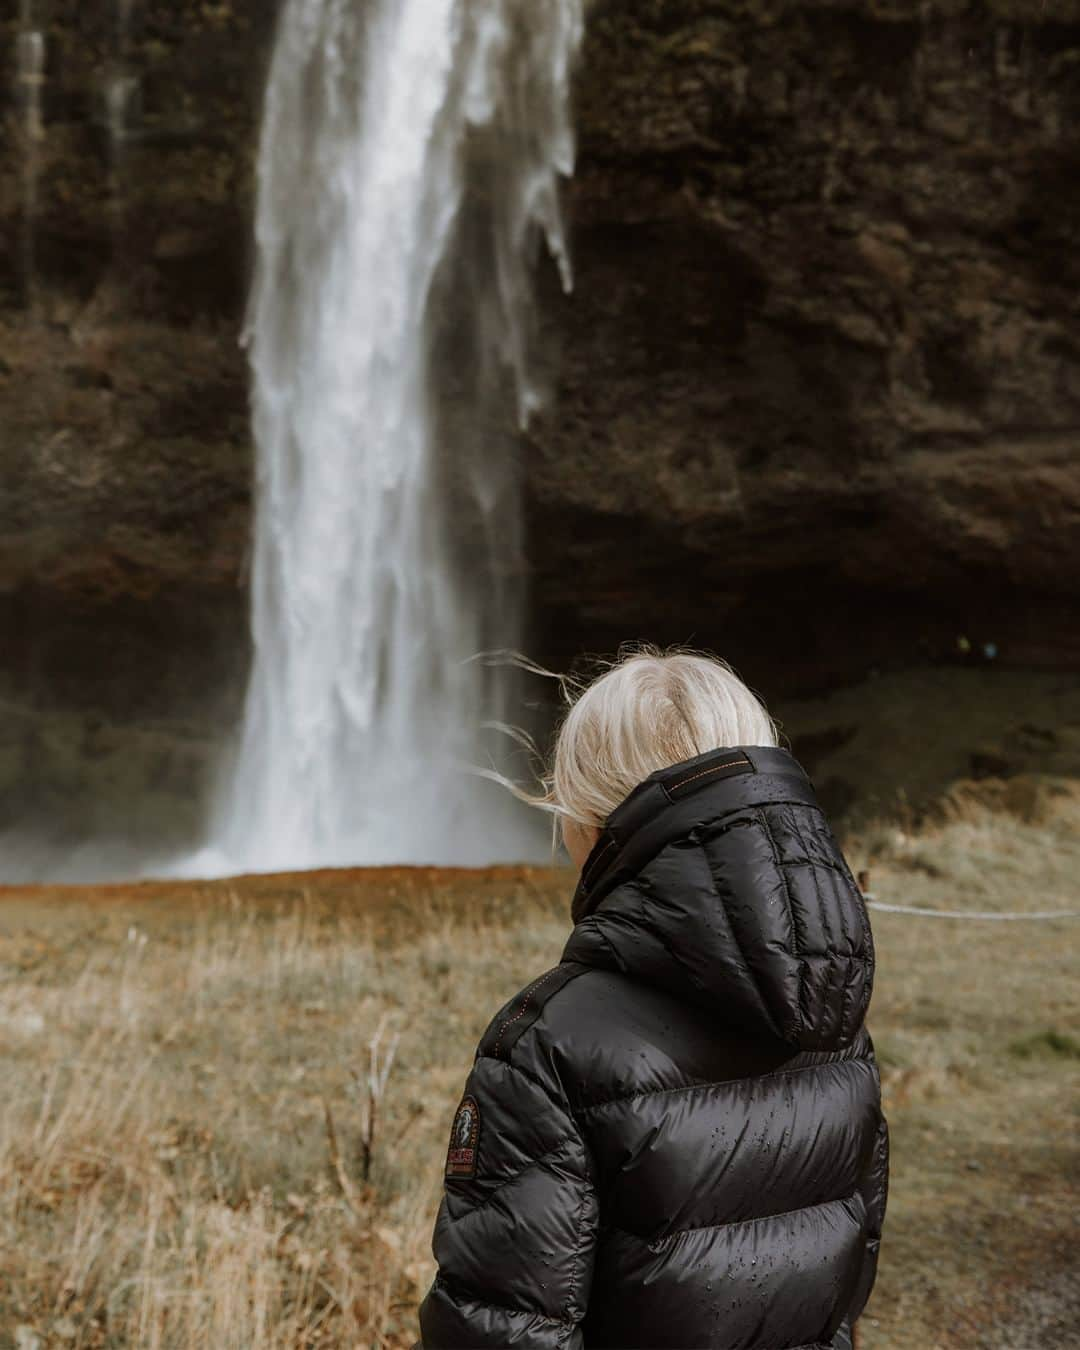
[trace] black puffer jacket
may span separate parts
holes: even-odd
[[[576,924],[561,963],[508,1002],[483,1037],[452,1132],[443,1202],[433,1238],[439,1272],[419,1314],[425,1350],[453,1347],[846,1347],[873,1283],[886,1196],[888,1143],[872,1046],[864,1024],[875,960],[866,909],[803,771],[786,751],[752,747],[714,752],[652,775],[616,811],[584,868],[572,910]]]

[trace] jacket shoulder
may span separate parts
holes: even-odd
[[[542,974],[507,1001],[492,1020],[480,1041],[477,1053],[478,1057],[495,1058],[510,1064],[515,1047],[523,1035],[534,1026],[550,1003],[574,980],[589,973],[589,967],[577,963],[563,962]]]
[[[794,1070],[814,1070],[839,1061],[873,1059],[872,1043],[864,1026],[848,1047],[833,1051],[801,1051],[788,1044],[716,1018],[667,991],[643,983],[619,972],[567,961],[538,977],[503,1006],[481,1040],[477,1056],[506,1063],[565,1099],[572,1111],[591,1110],[613,1099],[730,1082]]]

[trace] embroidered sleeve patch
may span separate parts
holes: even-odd
[[[446,1177],[476,1177],[477,1159],[480,1125],[480,1114],[478,1105],[473,1097],[467,1095],[462,1101],[454,1117],[447,1157]]]

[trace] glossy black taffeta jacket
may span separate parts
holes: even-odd
[[[598,1347],[846,1350],[873,1283],[887,1192],[888,1140],[871,1040],[864,1026],[875,966],[865,905],[802,768],[786,750],[749,747],[714,752],[651,775],[613,814],[584,868],[572,906],[575,925],[560,963],[506,1003],[482,1039],[451,1133],[434,1244],[439,1273],[419,1312],[424,1350],[464,1347]]]

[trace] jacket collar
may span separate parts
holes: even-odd
[[[753,746],[712,751],[653,773],[633,790],[612,814],[585,862],[572,902],[572,917],[576,924],[591,914],[606,895],[633,876],[668,843],[688,832],[705,813],[711,815],[753,804],[797,800],[813,805],[817,804],[810,778],[792,754],[785,749]]]

